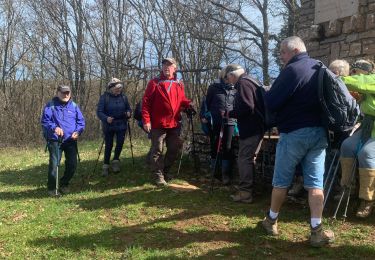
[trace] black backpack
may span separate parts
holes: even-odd
[[[133,117],[134,119],[138,121],[142,121],[142,101],[138,101],[140,102],[137,102],[134,110]]]
[[[259,106],[255,106],[255,112],[259,115],[262,120],[263,121],[265,130],[267,130],[271,128],[276,126],[276,114],[275,112],[271,112],[268,108],[264,98],[266,91],[265,87],[263,84],[249,76],[242,77],[248,80],[253,84],[256,86],[256,97],[257,105]]]
[[[350,131],[355,125],[360,114],[359,106],[354,98],[350,94],[344,82],[332,72],[320,61],[318,61],[318,93],[320,102],[323,112],[323,124],[328,130],[339,133]]]

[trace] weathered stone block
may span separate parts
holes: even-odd
[[[366,40],[362,41],[363,54],[370,55],[375,54],[375,40]]]
[[[322,34],[322,27],[319,25],[312,25],[309,30],[309,35],[308,35],[310,40],[320,39]]]
[[[346,35],[342,34],[340,36],[328,38],[322,41],[321,40],[321,44],[327,44],[335,42],[340,42],[345,40],[346,39]]]
[[[350,33],[355,31],[358,32],[365,30],[365,20],[363,16],[361,15],[354,15],[344,20],[343,23],[342,33]]]
[[[309,53],[312,57],[316,57],[327,56],[330,54],[330,49],[328,48],[323,48],[325,49],[321,49],[314,51],[310,51]]]
[[[375,11],[375,3],[372,3],[368,5],[368,10],[371,11]]]
[[[349,49],[349,44],[347,44],[344,42],[340,42],[340,51],[348,51]]]
[[[345,51],[340,51],[340,55],[339,58],[344,59],[346,59],[349,55],[349,51],[347,50]]]
[[[338,42],[336,43],[332,43],[330,47],[331,51],[330,60],[332,61],[338,58],[340,53],[340,43]]]
[[[368,14],[366,18],[366,28],[367,30],[375,28],[375,14],[373,13],[369,14]]]
[[[359,36],[358,33],[354,33],[347,35],[346,40],[347,43],[350,43],[358,40]]]
[[[335,21],[330,21],[329,23],[325,24],[324,30],[325,32],[325,36],[327,37],[331,37],[336,36],[341,34],[342,28],[342,22],[338,20],[333,20]]]
[[[375,30],[373,29],[368,31],[367,31],[359,34],[359,39],[371,38],[375,37]]]
[[[350,43],[349,55],[352,56],[356,56],[361,54],[362,50],[361,51],[362,47],[362,44],[360,43],[352,43],[351,45]]]
[[[318,50],[320,46],[320,43],[317,41],[307,41],[305,42],[306,46],[306,47],[309,52],[312,51]]]
[[[364,6],[368,4],[367,0],[359,0],[359,5],[363,5]]]

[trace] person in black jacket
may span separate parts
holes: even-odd
[[[233,117],[237,118],[239,134],[239,143],[238,164],[240,181],[239,179],[239,191],[235,194],[231,196],[234,201],[239,202],[251,203],[253,200],[252,194],[253,188],[255,161],[256,155],[260,147],[264,132],[264,123],[261,116],[257,111],[262,111],[261,102],[257,100],[257,87],[239,64],[230,64],[223,68],[222,74],[224,79],[231,84],[234,84],[237,91],[234,102],[234,109],[228,113],[229,117]]]
[[[223,126],[223,132],[221,152],[222,153],[221,160],[221,171],[222,183],[227,186],[231,180],[231,174],[234,156],[232,146],[232,139],[235,129],[237,120],[234,118],[223,117],[224,114],[233,110],[233,104],[235,95],[237,91],[232,84],[226,83],[220,74],[219,79],[215,80],[213,84],[210,85],[207,91],[206,99],[205,101],[212,120],[212,135],[210,136],[211,154],[211,161],[214,162],[216,158],[217,148],[221,129]]]

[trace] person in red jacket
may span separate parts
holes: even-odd
[[[176,71],[177,64],[174,58],[166,58],[162,60],[162,70],[160,76],[149,81],[142,102],[142,113],[143,127],[146,132],[151,133],[151,169],[154,175],[156,185],[164,186],[167,185],[165,178],[168,178],[168,172],[182,147],[182,141],[179,136],[181,116],[181,112],[191,107],[191,102],[185,95],[183,83],[177,79]],[[167,149],[164,161],[162,157],[163,144],[165,140]]]

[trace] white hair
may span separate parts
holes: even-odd
[[[338,59],[331,62],[328,68],[335,74],[338,76],[348,76],[350,72],[350,66],[348,62],[344,60],[340,60]]]
[[[290,51],[292,51],[296,49],[300,52],[306,52],[306,47],[304,43],[300,37],[296,36],[290,36],[292,37],[285,38],[281,43],[281,45],[285,47]]]

